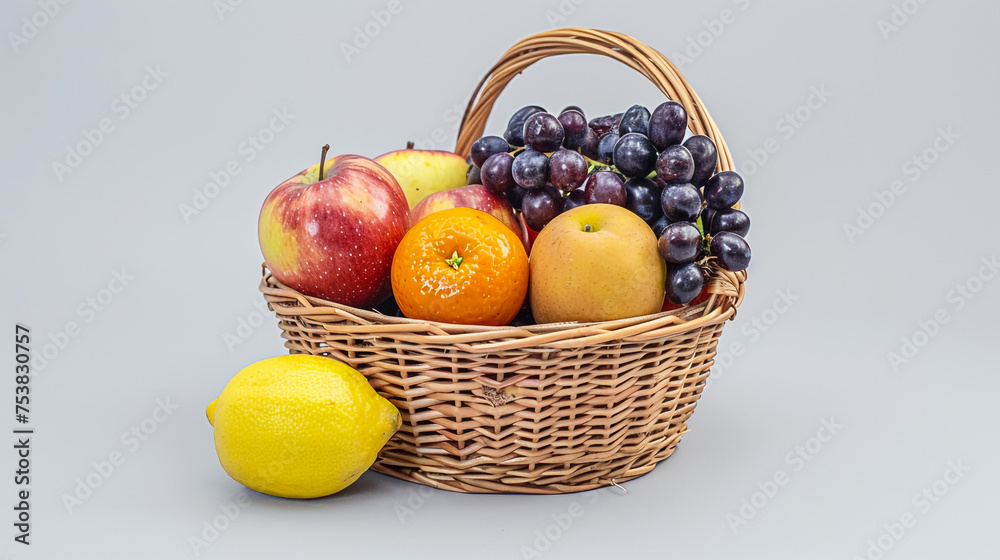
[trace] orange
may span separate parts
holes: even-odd
[[[431,214],[410,228],[396,249],[391,269],[391,282],[396,301],[403,314],[410,318],[451,323],[500,326],[508,324],[519,312],[527,292],[529,275],[528,257],[521,241],[510,228],[488,213],[469,208],[454,208]]]

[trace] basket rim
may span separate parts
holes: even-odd
[[[454,344],[471,351],[500,350],[529,346],[543,346],[547,348],[575,347],[612,341],[639,341],[675,335],[734,319],[744,291],[741,275],[718,268],[711,285],[716,289],[705,302],[675,310],[615,320],[581,323],[544,323],[521,326],[488,326],[446,323],[386,315],[376,310],[361,309],[304,294],[280,282],[262,262],[262,276],[259,289],[268,301],[273,311],[279,316],[299,317],[306,316],[320,323],[327,332],[347,332],[361,336],[391,336],[404,341],[438,344]],[[330,323],[331,317],[348,324]],[[290,305],[277,300],[296,303]],[[720,277],[730,282],[719,282]]]

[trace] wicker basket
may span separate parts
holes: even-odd
[[[324,355],[339,359],[360,370],[402,413],[403,426],[381,451],[374,469],[404,479],[452,491],[486,493],[561,493],[592,489],[628,480],[646,473],[675,450],[704,386],[725,321],[733,318],[744,294],[745,274],[728,272],[710,263],[709,300],[671,312],[622,320],[585,324],[568,323],[517,327],[487,327],[436,323],[392,317],[303,295],[281,284],[264,268],[260,290],[279,319],[286,347],[293,353]],[[570,53],[589,53],[609,56],[641,72],[670,98],[683,104],[689,113],[689,127],[695,134],[706,134],[718,145],[720,170],[732,169],[732,158],[717,128],[691,87],[663,55],[628,36],[610,32],[571,28],[542,33],[522,40],[508,50],[477,87],[466,110],[455,152],[467,156],[472,142],[480,136],[495,100],[512,77],[541,58]]]

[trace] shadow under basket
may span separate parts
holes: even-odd
[[[260,289],[278,319],[290,352],[323,355],[343,361],[362,372],[377,391],[402,412],[402,426],[383,448],[373,468],[389,475],[438,488],[461,492],[553,494],[588,490],[623,482],[647,473],[674,452],[705,384],[725,322],[733,318],[744,295],[745,273],[725,271],[708,260],[707,301],[674,311],[614,321],[495,327],[448,324],[394,317],[306,296],[278,282],[265,267]],[[562,54],[587,53],[610,56],[640,71],[672,99],[686,106],[691,132],[711,136],[719,150],[718,170],[733,169],[731,156],[718,130],[690,86],[664,56],[626,35],[571,27],[539,34],[516,43],[489,72],[473,93],[460,130],[456,153],[467,156],[471,143],[481,135],[494,101],[511,78],[539,59]]]

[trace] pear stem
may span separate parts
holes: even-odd
[[[325,162],[329,148],[329,144],[325,144],[322,148],[321,158],[319,166],[318,180],[321,181],[324,179],[324,168]]]

